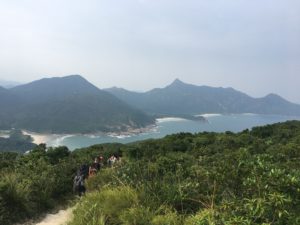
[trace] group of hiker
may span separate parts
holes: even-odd
[[[86,193],[85,180],[86,179],[92,177],[102,168],[105,166],[104,156],[97,156],[99,157],[95,157],[93,163],[89,166],[86,164],[81,165],[77,172],[76,176],[74,177],[73,184],[73,188],[74,192],[81,196]],[[117,155],[113,155],[108,158],[107,163],[108,167],[113,167],[114,164],[121,161],[121,158]]]

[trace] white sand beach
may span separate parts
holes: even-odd
[[[33,139],[33,143],[37,144],[46,143],[47,143],[55,138],[55,135],[51,134],[41,134],[27,131],[23,130],[22,131],[24,135],[30,135]]]
[[[185,120],[188,120],[183,118],[177,117],[166,117],[162,118],[157,118],[156,121],[157,123],[170,122],[187,121]]]

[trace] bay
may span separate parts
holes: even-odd
[[[49,146],[56,146],[65,145],[71,150],[75,149],[103,143],[112,143],[116,142],[121,143],[128,143],[152,138],[154,139],[161,138],[167,135],[182,132],[189,132],[194,133],[206,131],[213,132],[223,132],[228,131],[237,132],[257,126],[282,122],[289,120],[300,120],[300,117],[291,116],[269,115],[247,114],[222,115],[218,114],[205,114],[206,122],[200,121],[195,121],[178,118],[166,118],[158,119],[155,126],[142,133],[134,134],[125,133],[121,134],[105,134],[83,135],[72,135],[54,136],[46,138],[46,144]]]

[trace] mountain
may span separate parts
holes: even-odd
[[[0,86],[7,88],[11,88],[16,86],[21,84],[19,82],[11,81],[4,80],[0,79]]]
[[[8,89],[4,88],[0,86],[0,107],[1,109],[8,108],[16,104],[20,104],[20,98]]]
[[[111,94],[96,87],[79,75],[72,75],[67,77],[57,78],[47,78],[32,82],[31,83],[4,90],[4,94],[0,95],[0,106],[5,100],[7,95],[16,97],[11,99],[11,104],[13,107],[7,108],[5,107],[2,114],[0,114],[0,125],[9,120],[10,127],[28,130],[38,132],[65,133],[87,133],[101,131],[115,131],[126,130],[130,128],[136,128],[143,127],[154,122],[153,119],[144,113],[128,105]]]
[[[12,120],[12,116],[11,116],[14,111],[17,111],[18,106],[21,104],[20,99],[12,93],[9,90],[2,87],[0,87],[0,129],[10,129],[13,122]]]
[[[57,100],[67,96],[78,95],[96,95],[103,92],[79,75],[69,75],[71,76],[48,78],[46,78],[32,82],[27,84],[14,87],[10,89],[11,93],[21,97],[23,101],[27,102],[36,103],[42,102],[50,100]]]
[[[250,113],[267,114],[290,115],[300,115],[300,105],[291,103],[277,95],[273,94],[268,95],[262,98],[254,98],[247,95],[232,88],[218,88],[206,86],[198,86],[184,83],[177,78],[174,82],[164,88],[156,88],[147,92],[141,93],[128,91],[120,88],[115,88],[105,89],[109,92],[129,104],[142,110],[153,114],[174,115],[187,114],[191,115],[209,113]]]

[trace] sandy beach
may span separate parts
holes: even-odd
[[[41,134],[27,131],[23,130],[22,131],[24,135],[30,135],[33,139],[33,143],[38,144],[36,145],[43,143],[47,143],[55,138],[54,136],[56,135],[48,134]]]

